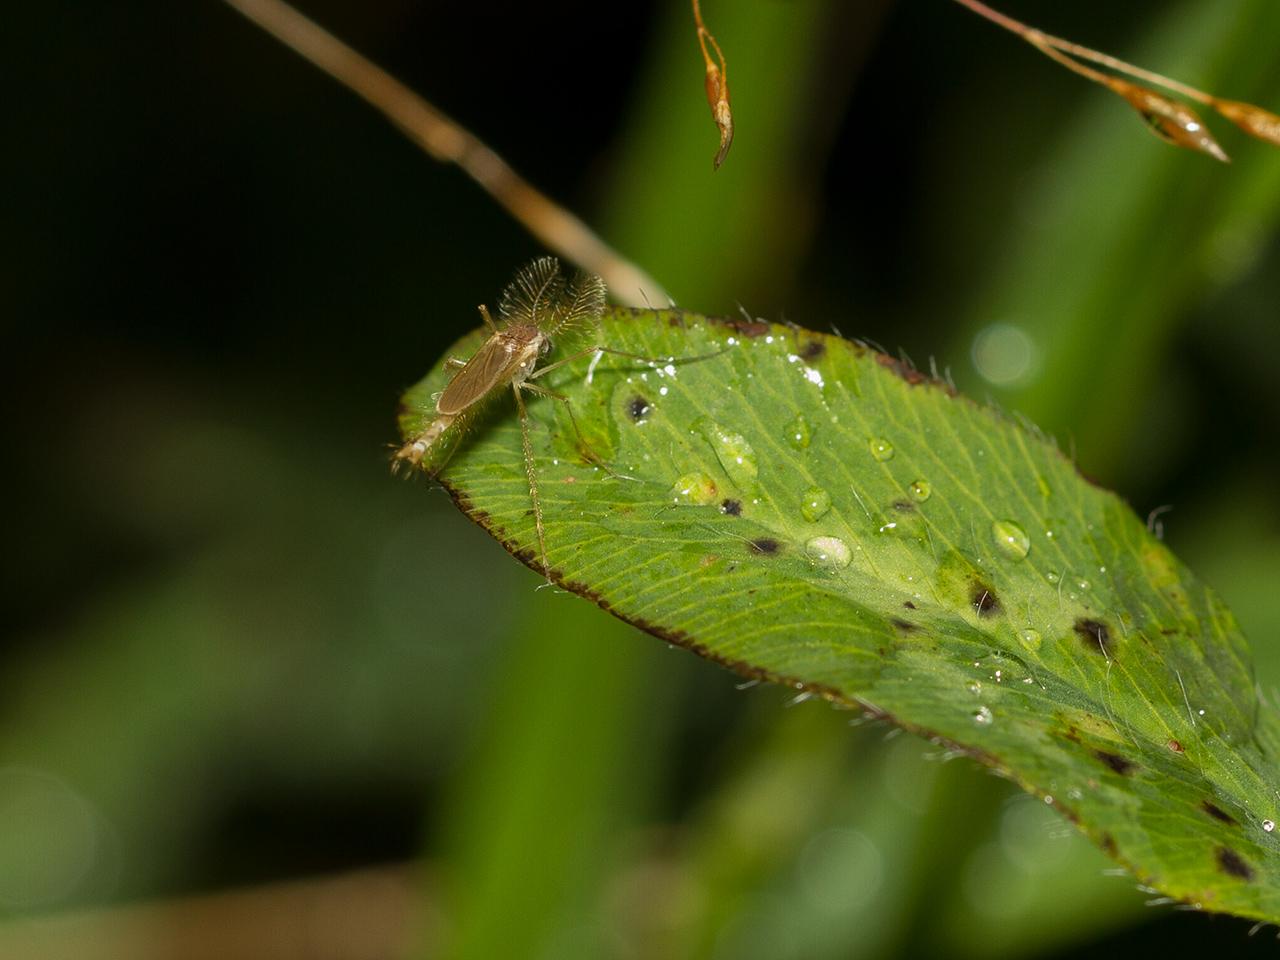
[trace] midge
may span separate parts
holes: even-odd
[[[596,344],[538,368],[538,361],[550,351],[556,341],[581,338],[596,331],[605,306],[606,286],[600,277],[580,273],[567,282],[555,257],[542,257],[522,268],[500,296],[497,323],[483,304],[478,308],[491,335],[468,360],[449,358],[445,367],[456,372],[436,401],[435,418],[418,434],[408,439],[394,454],[393,470],[403,462],[417,467],[451,427],[461,427],[487,400],[509,386],[514,394],[521,426],[524,464],[530,491],[542,570],[549,581],[550,573],[529,423],[523,393],[527,392],[564,403],[585,456],[616,477],[589,449],[580,431],[568,397],[532,382],[564,365],[592,354],[607,353],[639,360],[649,359]],[[434,465],[433,473],[444,467],[442,463]]]

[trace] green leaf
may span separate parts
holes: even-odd
[[[749,676],[778,682],[872,714],[955,747],[1043,798],[1146,884],[1188,904],[1280,922],[1280,837],[1271,832],[1279,808],[1270,759],[1280,743],[1274,712],[1256,694],[1247,646],[1229,610],[1164,547],[1120,498],[1089,483],[1054,445],[1033,429],[965,398],[906,364],[840,338],[774,325],[711,320],[679,311],[616,311],[604,316],[600,343],[656,361],[643,362],[612,356],[565,365],[537,382],[569,396],[581,430],[578,437],[562,404],[530,397],[529,416],[549,559],[556,581],[643,629]],[[470,434],[442,444],[438,457],[452,456],[440,477],[460,507],[528,565],[541,569],[515,404],[502,398]],[[406,437],[425,428],[446,378],[441,365],[406,395],[400,426]],[[484,336],[476,331],[450,354],[468,357]],[[591,464],[582,441],[610,470]]]

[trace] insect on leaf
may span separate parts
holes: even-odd
[[[568,397],[607,472],[578,454],[562,405],[535,396],[528,406],[542,496],[547,561],[554,580],[647,631],[747,676],[785,683],[947,743],[1041,797],[1144,883],[1198,907],[1280,923],[1280,842],[1275,760],[1280,743],[1276,713],[1255,691],[1248,647],[1229,609],[1158,540],[1119,497],[1084,480],[1067,457],[1045,438],[886,356],[840,338],[763,324],[734,324],[685,313],[613,310],[601,320],[602,342],[639,356],[711,356],[697,362],[654,365],[607,355],[585,376],[586,364],[565,364],[539,382]],[[541,571],[516,417],[503,414],[470,436],[440,477],[459,506],[518,557]],[[407,437],[419,431],[445,375],[437,371],[410,391],[400,427]],[[474,349],[479,332],[456,349]]]

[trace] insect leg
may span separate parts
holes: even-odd
[[[597,353],[608,353],[651,363],[662,362],[662,360],[623,352],[600,346],[596,346],[577,352],[569,356],[541,367],[525,379],[534,379],[572,362]]]
[[[563,403],[568,413],[579,444],[580,451],[589,461],[597,466],[614,479],[636,479],[615,472],[594,451],[587,441],[580,428],[569,397],[535,384],[524,382],[517,389],[527,390],[536,395],[543,396]]]
[[[626,352],[599,345],[575,353],[569,356],[541,367],[528,376],[527,380],[535,379],[560,367],[593,354],[602,353],[618,356],[651,364],[659,364],[689,362],[712,358],[722,353],[723,349],[707,354],[680,358],[674,357],[654,358]]]
[[[521,429],[525,468],[530,490],[530,497],[533,507],[540,559],[545,579],[550,583],[549,562],[546,549],[542,511],[536,478],[536,473],[527,410],[521,394],[520,386],[512,384],[517,406]]]

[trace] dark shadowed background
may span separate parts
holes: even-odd
[[[428,160],[372,110],[216,0],[98,4],[60,1],[9,8],[0,46],[9,75],[0,236],[0,291],[6,306],[2,436],[10,483],[0,675],[0,956],[494,957],[1025,957],[1269,953],[1275,945],[1242,922],[1158,908],[1051,812],[966,761],[947,763],[936,747],[736,679],[539,583],[425,483],[392,480],[387,467],[397,395],[472,326],[517,265],[543,251],[463,174]],[[729,57],[739,136],[722,172],[711,174],[715,140],[686,4],[309,2],[303,8],[476,133],[663,282],[683,307],[832,327],[951,370],[963,390],[1033,417],[1141,515],[1166,504],[1165,539],[1230,602],[1256,648],[1264,690],[1280,684],[1280,379],[1280,153],[1215,123],[1232,167],[1159,144],[1121,102],[1058,69],[1021,43],[944,0],[707,0],[705,12]],[[1272,0],[1005,1],[1007,12],[1233,98],[1280,109],[1280,7]]]

